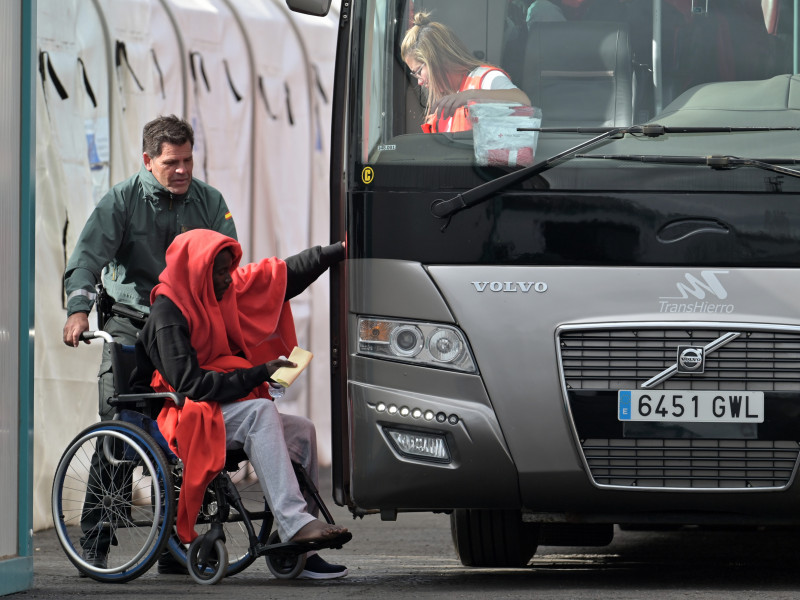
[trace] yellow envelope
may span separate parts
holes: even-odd
[[[293,362],[298,366],[294,367],[280,367],[272,376],[272,380],[276,383],[284,387],[289,387],[310,362],[313,356],[312,353],[299,347],[295,346],[287,359]]]

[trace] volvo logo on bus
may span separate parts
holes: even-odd
[[[544,282],[520,281],[472,281],[471,284],[475,287],[476,291],[481,292],[489,291],[494,292],[519,292],[526,293],[532,290],[538,293],[543,293],[547,291],[548,285]]]
[[[677,371],[680,373],[704,373],[704,351],[703,347],[687,346],[679,346],[677,350],[678,354],[677,365]]]

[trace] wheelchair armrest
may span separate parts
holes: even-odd
[[[132,405],[145,406],[156,400],[164,400],[171,399],[178,407],[182,407],[185,401],[185,397],[177,393],[171,392],[151,392],[153,393],[121,394],[114,398],[110,398],[108,402],[111,406],[120,407],[128,405]]]

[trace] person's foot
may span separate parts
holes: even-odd
[[[107,552],[100,552],[95,548],[82,549],[81,556],[84,561],[91,566],[100,569],[107,569]],[[79,577],[87,577],[87,574],[83,571],[79,569]]]
[[[331,564],[326,561],[317,553],[307,557],[305,568],[298,577],[300,579],[330,579],[341,578],[347,576],[348,572],[347,568],[342,565],[337,565]]]
[[[340,537],[348,531],[345,527],[337,525],[332,525],[316,519],[301,527],[290,540],[290,542],[297,543],[325,543],[336,539]]]
[[[163,575],[167,574],[188,575],[188,568],[179,561],[168,551],[164,551],[159,557],[157,567],[158,573]]]

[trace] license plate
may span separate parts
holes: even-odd
[[[764,421],[764,393],[751,391],[671,390],[664,391],[620,390],[618,394],[618,420],[623,421],[690,422],[745,422],[760,423]]]

